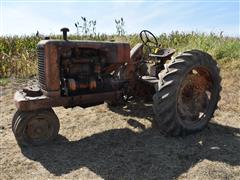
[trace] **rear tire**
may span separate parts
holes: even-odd
[[[12,121],[12,129],[14,134],[17,141],[20,146],[32,146],[30,145],[36,146],[45,144],[50,142],[57,137],[59,131],[60,125],[59,120],[56,115],[52,109],[39,109],[41,110],[29,111],[20,111],[18,110],[15,114]]]
[[[153,97],[153,107],[155,115],[155,121],[161,131],[162,132],[167,135],[176,136],[196,132],[204,128],[212,117],[220,97],[221,86],[220,85],[221,79],[219,75],[219,69],[215,60],[207,53],[197,50],[193,50],[185,52],[178,56],[166,66],[164,71],[159,74],[159,86],[158,90]]]

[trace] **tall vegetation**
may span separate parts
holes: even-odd
[[[199,49],[207,52],[214,56],[218,61],[223,61],[236,60],[240,61],[240,39],[238,38],[223,37],[219,35],[214,34],[194,33],[196,32],[188,33],[181,33],[177,31],[169,34],[161,34],[157,36],[158,40],[162,45],[162,47],[170,47],[175,48],[178,52],[191,49]],[[0,37],[0,78],[9,77],[27,77],[32,76],[37,74],[37,61],[36,46],[40,38],[35,36],[16,36],[10,37],[6,36],[4,37]],[[87,39],[99,41],[108,41],[112,40],[119,41],[129,42],[132,48],[136,43],[141,42],[138,34],[133,34],[124,36],[112,35],[98,34],[94,36],[93,35],[82,35],[70,35],[68,39],[79,39],[77,40]],[[58,39],[63,38],[59,35],[55,35],[50,37],[53,39]]]
[[[80,35],[80,31],[81,33],[81,34],[86,36],[89,35],[94,35],[95,37],[96,33],[96,20],[89,20],[85,17],[81,17],[82,21],[82,23],[80,22],[79,24],[79,21],[75,23],[75,26],[77,30],[77,35]]]
[[[126,34],[125,27],[125,22],[123,18],[121,16],[120,20],[115,19],[115,23],[117,32],[117,35],[122,36]]]
[[[96,20],[89,20],[85,17],[81,17],[81,21],[79,22],[78,20],[75,24],[75,26],[77,31],[77,35],[81,35],[86,36],[90,35],[91,36],[95,36],[97,35],[96,30],[96,24],[97,24]],[[122,36],[126,34],[125,27],[125,22],[123,18],[122,17],[118,20],[119,19],[115,19],[115,23],[116,31],[118,36]]]

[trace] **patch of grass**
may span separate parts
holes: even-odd
[[[220,61],[218,61],[218,64],[222,67],[223,67],[225,71],[230,71],[235,70],[239,71],[240,67],[240,59],[233,59],[225,58]]]
[[[222,59],[228,57],[230,59],[236,59],[240,57],[240,45],[239,40],[233,40],[227,43],[223,43],[216,47],[215,50],[215,57],[218,59]]]
[[[9,79],[7,78],[0,78],[0,86],[5,86],[9,83]]]

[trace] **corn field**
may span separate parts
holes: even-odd
[[[37,60],[36,45],[41,39],[35,36],[13,36],[9,37],[5,36],[0,38],[0,78],[6,78],[10,77],[23,78],[34,76],[37,74]],[[199,49],[210,53],[213,57],[219,61],[226,61],[236,60],[240,61],[240,38],[223,37],[219,35],[213,34],[193,33],[181,33],[176,31],[169,34],[162,34],[157,37],[159,42],[161,43],[162,47],[170,47],[174,48],[179,52],[186,50],[193,49]],[[84,39],[101,41],[112,41],[129,42],[132,48],[136,43],[141,42],[138,34],[134,34],[123,36],[100,34],[96,35],[84,36],[69,35],[69,39],[73,39],[84,40]],[[49,38],[54,39],[59,39],[62,37],[59,35],[54,35]]]

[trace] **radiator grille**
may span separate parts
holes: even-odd
[[[39,83],[41,88],[46,90],[46,85],[45,70],[45,58],[44,51],[44,47],[38,47],[38,71]]]

